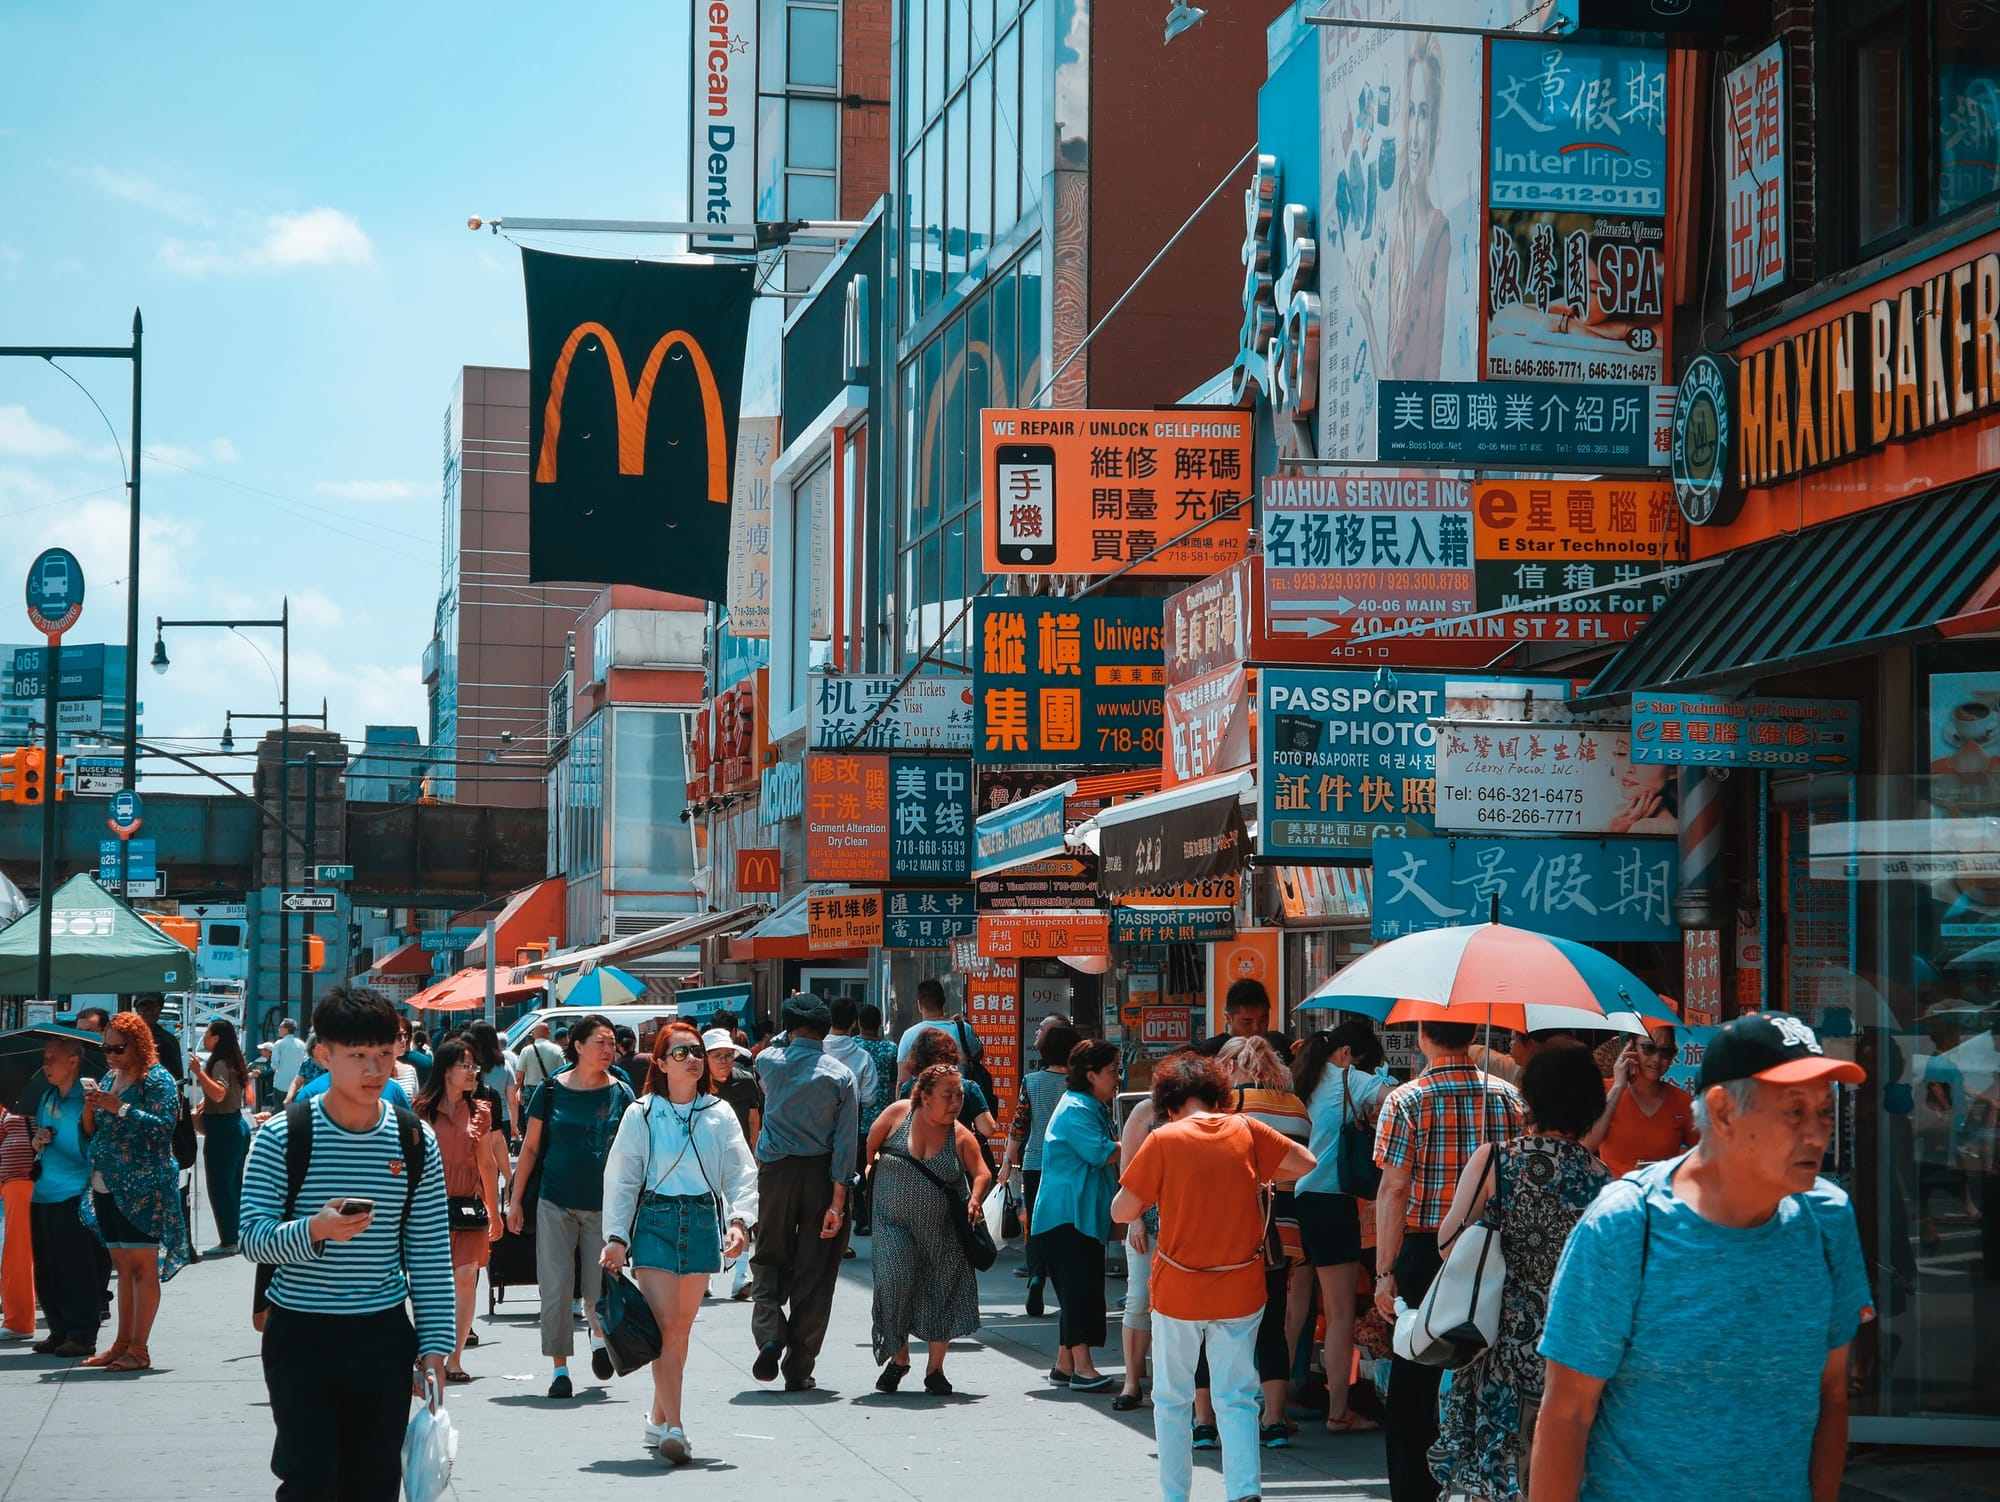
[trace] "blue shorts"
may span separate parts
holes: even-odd
[[[711,1274],[721,1270],[721,1233],[715,1200],[707,1195],[685,1196],[661,1196],[648,1193],[641,1196],[629,1257],[634,1266],[685,1276]]]

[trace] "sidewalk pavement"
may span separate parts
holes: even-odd
[[[460,1435],[453,1491],[460,1499],[562,1496],[587,1479],[593,1497],[650,1493],[667,1484],[720,1496],[775,1496],[808,1483],[815,1502],[870,1502],[958,1495],[986,1502],[1043,1502],[1051,1488],[1083,1486],[1094,1502],[1150,1502],[1159,1495],[1150,1408],[1116,1415],[1106,1394],[1076,1396],[1046,1383],[1055,1343],[1054,1318],[1027,1319],[1014,1248],[982,1280],[982,1331],[954,1347],[947,1365],[956,1395],[876,1394],[869,1340],[871,1290],[866,1238],[845,1266],[813,1392],[789,1395],[751,1378],[750,1304],[710,1300],[694,1325],[685,1404],[696,1459],[672,1477],[641,1445],[651,1386],[644,1372],[598,1385],[589,1374],[586,1341],[570,1367],[580,1395],[567,1403],[544,1398],[551,1367],[539,1351],[533,1290],[517,1289],[489,1316],[483,1282],[476,1325],[483,1343],[464,1362],[478,1380],[449,1390],[447,1404]],[[148,1373],[112,1377],[32,1354],[25,1345],[0,1345],[0,1502],[67,1502],[140,1492],[182,1497],[270,1498],[276,1485],[268,1470],[272,1433],[250,1312],[253,1267],[238,1257],[189,1266],[165,1290]],[[1388,1496],[1379,1434],[1331,1438],[1307,1419],[1289,1449],[1263,1452],[1264,1497],[1352,1502]],[[1224,1502],[1217,1452],[1197,1452],[1195,1502]],[[1118,1371],[1116,1348],[1099,1351],[1101,1369]]]
[[[651,1392],[646,1374],[594,1383],[582,1334],[572,1370],[580,1395],[568,1403],[545,1399],[550,1364],[540,1355],[533,1290],[517,1289],[490,1315],[482,1282],[476,1325],[483,1344],[465,1355],[475,1382],[449,1391],[447,1403],[460,1435],[453,1496],[483,1499],[559,1496],[587,1478],[593,1495],[637,1495],[670,1483],[720,1496],[777,1496],[808,1482],[815,1502],[888,1502],[898,1498],[975,1497],[980,1502],[1045,1502],[1051,1488],[1083,1485],[1093,1502],[1150,1502],[1159,1495],[1150,1409],[1113,1414],[1108,1395],[1075,1395],[1048,1385],[1056,1322],[1024,1316],[1016,1246],[981,1281],[982,1331],[955,1346],[946,1368],[958,1391],[950,1398],[873,1392],[868,1241],[859,1240],[859,1257],[845,1264],[813,1392],[789,1395],[751,1378],[750,1304],[718,1300],[706,1304],[694,1328],[684,1401],[696,1459],[672,1479],[640,1443]],[[167,1287],[151,1345],[155,1370],[121,1377],[86,1371],[15,1344],[0,1346],[0,1502],[95,1502],[144,1490],[180,1498],[267,1499],[276,1487],[268,1469],[272,1433],[250,1312],[253,1266],[235,1257],[190,1266]],[[1288,1449],[1262,1452],[1264,1497],[1272,1502],[1378,1502],[1388,1495],[1379,1433],[1333,1438],[1305,1419]],[[1851,1502],[2000,1497],[2000,1481],[1987,1452],[1890,1450],[1856,1453],[1842,1495]],[[1223,1502],[1218,1452],[1197,1452],[1195,1502]],[[1101,1370],[1120,1370],[1116,1346],[1099,1352]]]

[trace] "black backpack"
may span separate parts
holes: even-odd
[[[286,1107],[287,1139],[285,1150],[286,1188],[282,1217],[286,1221],[293,1219],[310,1163],[314,1134],[312,1099],[295,1100]],[[400,1234],[407,1234],[425,1158],[421,1124],[413,1112],[403,1106],[393,1106],[406,1173],[406,1197]],[[256,1268],[253,1296],[253,1328],[263,1330],[269,1306],[268,1290],[277,1265],[259,1263]]]

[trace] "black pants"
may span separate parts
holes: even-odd
[[[1105,1243],[1084,1233],[1073,1224],[1064,1224],[1036,1234],[1030,1242],[1039,1242],[1042,1261],[1060,1302],[1059,1341],[1063,1347],[1081,1346],[1094,1347],[1106,1344]]]
[[[80,1197],[52,1203],[30,1203],[30,1226],[36,1289],[52,1338],[95,1346],[102,1322],[104,1284],[110,1268],[109,1254],[79,1218]]]
[[[1033,1214],[1041,1178],[1041,1171],[1022,1168],[1022,1181],[1023,1216],[1031,1233],[1033,1229]],[[1026,1238],[1025,1255],[1025,1267],[1030,1278],[1046,1278],[1048,1273],[1037,1238],[1031,1234]]]
[[[271,1306],[262,1342],[262,1361],[276,1432],[270,1470],[278,1477],[277,1502],[398,1502],[401,1486],[400,1450],[409,1415],[417,1339],[405,1307],[364,1315],[307,1314]]]
[[[1392,1502],[1435,1502],[1439,1489],[1429,1465],[1428,1452],[1438,1435],[1438,1400],[1444,1369],[1393,1358],[1383,1424]],[[1441,1267],[1436,1235],[1406,1230],[1394,1267],[1397,1295],[1413,1308],[1425,1295]]]
[[[754,1275],[752,1333],[759,1347],[776,1341],[786,1349],[781,1370],[788,1381],[800,1381],[811,1375],[828,1327],[831,1303],[848,1237],[849,1222],[843,1220],[838,1236],[821,1238],[821,1225],[834,1196],[828,1155],[783,1158],[759,1165],[759,1224],[751,1267]]]

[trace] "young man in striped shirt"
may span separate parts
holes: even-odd
[[[279,1479],[278,1502],[395,1502],[400,1490],[400,1451],[412,1391],[421,1393],[427,1374],[442,1388],[445,1359],[455,1346],[454,1301],[443,1170],[430,1128],[414,1122],[423,1164],[406,1162],[405,1125],[381,1097],[399,1051],[399,1018],[386,998],[365,988],[335,988],[314,1011],[315,1052],[330,1074],[330,1087],[303,1107],[312,1113],[311,1155],[290,1216],[286,1210],[289,1112],[272,1117],[254,1138],[245,1170],[240,1235],[243,1252],[252,1261],[274,1265],[261,1355],[277,1434],[271,1465]],[[413,1200],[408,1175],[418,1172]]]

